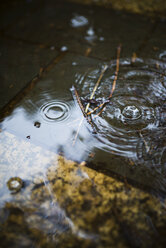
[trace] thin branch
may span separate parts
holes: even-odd
[[[108,98],[109,100],[111,98],[116,86],[116,82],[118,77],[119,68],[119,64],[121,49],[121,45],[119,45],[117,49],[117,55],[116,66],[115,77],[113,83],[112,89],[110,94]]]
[[[114,91],[116,86],[116,82],[118,77],[119,67],[120,54],[121,50],[121,45],[119,45],[117,49],[117,54],[116,67],[115,76],[112,87],[111,92],[107,100],[102,103],[94,109],[86,114],[89,115],[90,115],[100,108],[102,108],[101,110],[95,117],[100,115],[103,111],[105,107],[105,105],[109,103]]]
[[[101,73],[97,81],[92,93],[90,97],[90,101],[92,99],[97,89],[104,74],[108,67],[108,65],[105,65],[102,71],[101,72]],[[86,114],[90,106],[90,103],[88,103],[85,109]]]
[[[84,108],[81,101],[77,91],[75,87],[73,85],[72,90],[74,93],[76,97],[76,99],[81,110],[84,116],[88,122],[91,126],[94,132],[96,133],[96,131],[93,124],[89,119],[87,113],[88,110],[90,106],[90,103],[87,104],[85,110],[84,109]],[[104,74],[108,67],[108,65],[105,65],[97,81],[92,93],[90,97],[90,99],[92,99],[97,89]],[[82,118],[79,124],[75,137],[73,141],[73,146],[74,146],[79,133],[80,128],[82,124],[84,118],[82,116]]]

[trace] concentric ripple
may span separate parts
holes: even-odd
[[[163,73],[163,65],[160,73],[160,70],[155,67],[156,62],[149,60],[137,59],[134,66],[129,59],[120,59],[120,69],[117,82],[116,83],[116,87],[110,102],[100,116],[96,117],[94,113],[92,117],[98,129],[100,141],[97,145],[98,148],[122,156],[134,158],[138,160],[141,156],[140,146],[137,144],[143,144],[142,155],[145,159],[145,153],[148,149],[144,149],[146,146],[146,140],[143,139],[142,133],[146,132],[147,136],[157,129],[161,126],[161,105],[163,105],[163,101],[166,97],[164,84],[162,80],[161,72]],[[95,94],[95,100],[107,99],[111,91],[116,67],[116,62],[112,61],[111,65],[105,73]],[[86,96],[87,99],[90,95],[88,92],[93,90],[97,78],[99,78],[102,68],[94,68],[89,71],[85,78],[80,81],[77,81],[77,85],[81,87],[80,92],[82,90],[81,96]],[[160,92],[161,84],[164,89],[162,94],[157,94]],[[158,152],[153,149],[153,153]],[[147,157],[153,157],[148,154]],[[90,109],[94,109],[92,105]],[[150,143],[147,147],[151,147]]]
[[[63,122],[69,118],[70,114],[70,107],[68,103],[60,101],[51,101],[46,103],[41,107],[40,112],[44,120],[48,122]]]
[[[103,114],[104,118],[112,125],[118,128],[122,128],[125,130],[139,130],[143,128],[145,128],[150,124],[152,124],[157,125],[157,121],[158,109],[151,104],[143,97],[127,95],[124,94],[123,96],[117,96],[112,98],[112,104],[108,106]]]

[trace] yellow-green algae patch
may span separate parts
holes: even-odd
[[[27,164],[24,168],[25,172],[29,173],[29,169],[25,170],[26,166],[31,166],[31,172],[27,183],[26,176],[21,175],[25,185],[23,189],[6,200],[0,210],[0,214],[1,222],[0,226],[1,230],[0,238],[3,245],[15,244],[15,246],[20,245],[27,247],[33,246],[42,247],[130,247],[164,247],[165,243],[166,213],[165,204],[155,197],[138,189],[86,167],[85,161],[79,164],[47,151],[44,153],[43,149],[23,140],[19,140],[13,135],[6,133],[7,140],[10,145],[14,142],[15,150],[15,156],[23,162],[23,158],[25,155]],[[4,164],[6,155],[8,162],[8,171],[12,162],[12,154],[10,161],[6,151],[0,153],[2,154]],[[34,168],[40,168],[41,165],[46,166],[44,172],[40,173]]]

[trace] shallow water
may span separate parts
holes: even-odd
[[[75,62],[70,55],[65,63],[69,68],[66,73],[63,68],[63,63],[56,69],[51,72],[39,82],[29,94],[19,103],[10,116],[7,117],[1,124],[2,129],[11,132],[53,151],[62,154],[68,158],[80,162],[84,160],[98,164],[101,162],[105,163],[104,169],[128,178],[150,188],[157,192],[165,193],[165,131],[165,99],[166,95],[165,80],[165,61],[139,58],[133,63],[130,58],[120,59],[120,70],[115,90],[111,99],[100,116],[97,116],[98,110],[92,114],[92,122],[97,133],[94,135],[94,130],[83,115],[74,95],[71,90],[73,84],[76,88],[85,109],[87,101],[91,94],[104,65],[100,62],[88,67],[85,61],[90,59],[77,58]],[[108,67],[95,94],[94,98],[96,102],[90,105],[89,111],[94,109],[98,105],[108,98],[111,90],[116,68],[116,59],[107,63]],[[133,170],[137,176],[131,175],[128,171],[131,163],[135,164]],[[89,153],[94,153],[94,159],[89,159]],[[124,157],[126,162],[122,167],[119,159],[123,161]],[[115,158],[113,165],[110,164],[110,159]],[[143,177],[138,175],[146,170]],[[69,77],[69,70],[73,70],[71,74]]]
[[[63,9],[63,15],[54,11],[50,3],[37,13],[38,19],[32,14],[31,18],[25,18],[23,23],[13,29],[15,34],[28,42],[44,41],[51,52],[58,47],[62,59],[40,73],[39,79],[26,90],[19,94],[20,100],[8,105],[7,111],[0,122],[0,187],[0,194],[1,198],[0,207],[1,232],[0,239],[6,247],[52,247],[127,247],[152,247],[157,245],[165,247],[165,231],[166,221],[165,217],[166,175],[166,55],[164,47],[154,47],[150,53],[145,48],[145,54],[138,48],[147,41],[146,32],[152,25],[142,17],[135,17],[130,15],[111,12],[103,9],[92,9],[75,5],[64,5],[59,2],[58,8]],[[91,123],[84,115],[78,103],[73,86],[77,89],[84,111],[95,86],[105,65],[108,66],[91,101],[89,111],[94,109],[100,104],[107,100],[110,94],[115,76],[116,66],[116,47],[119,42],[123,43],[118,77],[115,89],[111,98],[100,115],[98,110],[91,115]],[[37,29],[31,36],[32,24],[38,27],[41,20],[43,31]],[[140,56],[131,58],[132,52],[137,51]],[[44,22],[43,15],[49,20],[49,26]],[[154,43],[155,38],[148,41],[150,45]],[[161,33],[159,39],[164,40]]]

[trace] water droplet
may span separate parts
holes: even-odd
[[[141,117],[141,114],[139,109],[135,106],[127,106],[123,109],[122,113],[125,118],[126,120],[126,118],[131,120],[135,120]]]

